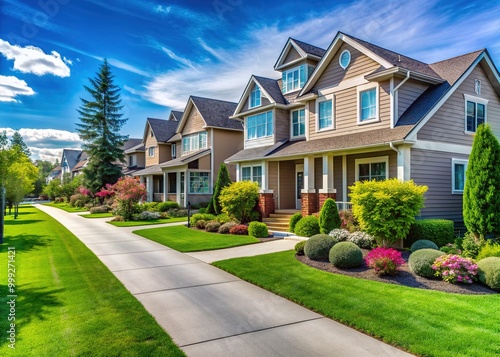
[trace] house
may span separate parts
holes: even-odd
[[[123,165],[122,171],[125,176],[135,176],[136,172],[145,168],[145,148],[142,138],[130,138],[124,143],[123,148],[125,156],[125,165],[121,164]]]
[[[62,153],[61,161],[61,173],[60,177],[62,182],[66,178],[71,179],[80,173],[82,168],[84,167],[87,161],[88,157],[87,153],[81,150],[64,149]]]
[[[61,180],[62,173],[62,169],[60,165],[58,165],[53,169],[51,170],[46,179],[46,184],[53,180]]]
[[[232,119],[241,121],[244,127],[244,149],[226,159],[227,163],[237,164],[237,180],[252,180],[260,185],[259,207],[264,218],[278,209],[295,209],[307,214],[317,212],[327,198],[333,197],[344,206],[349,206],[349,186],[360,180],[395,178],[410,180],[429,187],[421,216],[453,219],[458,225],[462,225],[462,200],[467,162],[477,126],[486,121],[500,138],[500,76],[487,50],[480,50],[431,64],[422,62],[343,33],[339,32],[326,50],[289,38],[273,68],[282,74],[279,80],[254,76],[250,78]]]

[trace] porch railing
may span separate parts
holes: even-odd
[[[352,203],[350,202],[341,202],[337,201],[336,204],[337,204],[337,208],[339,211],[342,210],[348,210],[348,211],[352,210]]]

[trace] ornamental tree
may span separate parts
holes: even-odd
[[[122,216],[126,220],[131,220],[132,216],[135,212],[136,207],[139,201],[145,198],[147,192],[144,184],[139,183],[139,181],[131,177],[127,177],[125,178],[121,178],[111,187],[115,193],[114,197],[118,215]]]
[[[400,239],[404,239],[410,231],[411,226],[415,221],[415,216],[419,214],[424,202],[424,193],[428,190],[427,186],[420,186],[415,184],[412,180],[403,182],[395,178],[382,181],[359,181],[349,188],[352,191],[350,195],[353,206],[353,213],[359,223],[362,230],[375,237],[376,242],[380,246],[388,246]]]
[[[223,212],[243,223],[247,222],[252,220],[252,213],[257,202],[259,193],[259,189],[256,182],[246,181],[238,181],[222,189],[219,199]]]
[[[324,203],[322,208],[320,212],[319,219],[320,233],[324,234],[328,234],[334,229],[340,228],[341,224],[341,220],[338,212],[336,203],[332,198],[328,198]]]
[[[221,163],[217,179],[212,197],[207,208],[207,213],[214,214],[218,215],[218,214],[222,213],[222,208],[219,199],[220,194],[223,188],[229,186],[232,182],[228,171],[225,164]]]
[[[470,155],[466,172],[466,178],[463,196],[463,210],[464,222],[469,232],[473,233],[477,240],[483,238],[489,234],[500,234],[500,144],[492,132],[489,125],[480,125],[477,130]]]

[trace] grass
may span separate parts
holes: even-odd
[[[209,250],[220,249],[251,244],[261,242],[257,239],[250,236],[211,233],[200,230],[191,229],[184,226],[172,226],[170,227],[154,228],[134,231],[134,233],[174,249],[181,252],[204,251]]]
[[[51,217],[31,206],[22,206],[17,221],[7,215],[5,225],[5,243],[0,246],[0,260],[5,263],[0,266],[0,285],[2,292],[0,296],[0,356],[183,356],[183,354],[154,319],[85,245],[66,229]],[[9,328],[6,284],[8,247],[15,247],[16,311],[16,340],[15,351],[9,347],[6,332]]]
[[[49,203],[44,203],[43,205],[54,207],[58,208],[70,213],[79,212],[86,212],[89,210],[88,209],[84,207],[80,208],[71,206],[67,203],[61,202],[51,202]]]
[[[295,258],[293,250],[247,258],[239,258],[216,262],[214,265],[239,277],[331,318],[369,334],[386,342],[415,354],[429,356],[491,356],[500,354],[500,327],[498,316],[500,309],[500,294],[486,295],[462,295],[400,286],[355,278],[321,271],[298,262]]]
[[[132,221],[118,222],[120,221],[113,221],[106,222],[113,225],[117,227],[132,227],[139,226],[152,225],[170,223],[182,222],[186,222],[187,224],[187,217],[178,217],[174,218],[169,218],[161,219]]]
[[[113,217],[113,214],[109,212],[105,213],[101,213],[85,214],[83,214],[79,215],[82,217],[91,219],[96,218],[108,218]]]

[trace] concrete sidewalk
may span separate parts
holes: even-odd
[[[254,255],[252,251],[260,254],[291,249],[296,242],[278,241],[212,252],[184,254],[106,223],[102,220],[86,219],[52,207],[37,205],[36,207],[55,218],[86,244],[144,306],[188,356],[287,356],[411,356],[406,353],[244,281],[204,262],[222,259],[229,257]]]

